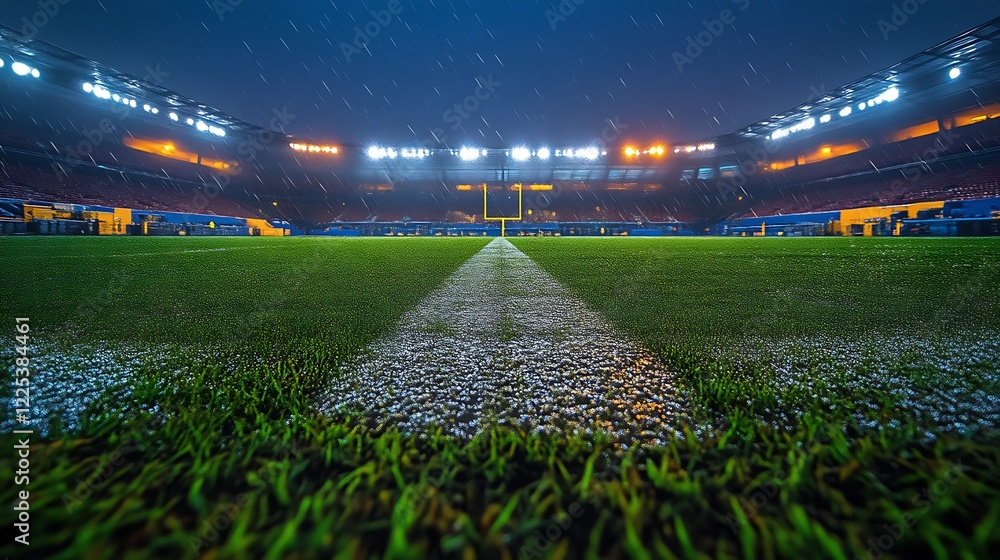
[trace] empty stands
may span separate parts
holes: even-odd
[[[91,205],[210,214],[225,216],[258,216],[259,212],[248,209],[217,189],[207,190],[200,186],[186,181],[176,181],[145,175],[102,169],[64,167],[65,172],[57,173],[53,167],[43,167],[31,158],[8,158],[0,162],[0,198],[47,201]],[[216,196],[206,196],[207,192]]]

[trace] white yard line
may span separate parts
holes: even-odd
[[[268,248],[268,246],[232,246],[228,247],[223,247],[200,249],[191,249],[170,251],[150,252],[142,252],[111,254],[78,254],[48,255],[47,258],[99,258],[122,257],[154,256],[195,253],[220,252],[237,250],[260,249]]]
[[[687,411],[676,390],[676,379],[650,352],[625,338],[604,319],[584,305],[526,255],[506,240],[499,237],[461,266],[443,285],[403,316],[395,332],[376,341],[360,357],[349,363],[321,402],[321,410],[330,413],[359,409],[368,415],[374,425],[394,425],[407,432],[418,432],[435,423],[456,436],[470,437],[492,422],[541,431],[606,431],[622,442],[662,443],[678,431]]]

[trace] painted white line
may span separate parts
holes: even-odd
[[[676,433],[687,414],[676,388],[676,377],[643,347],[626,339],[603,318],[586,307],[524,253],[500,237],[470,259],[441,286],[402,318],[395,332],[374,342],[363,354],[343,368],[342,374],[321,399],[320,409],[331,414],[347,410],[362,410],[374,425],[394,425],[407,432],[419,432],[433,423],[460,437],[472,437],[487,425],[497,423],[541,431],[606,431],[624,445],[634,442],[661,443]]]
[[[150,256],[156,256],[176,254],[217,252],[237,250],[256,249],[261,249],[268,248],[268,246],[247,246],[245,247],[224,247],[205,249],[193,249],[173,251],[153,252],[120,253],[110,254],[77,254],[55,255],[46,255],[46,258],[100,258],[123,257]]]

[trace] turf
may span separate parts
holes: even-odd
[[[977,357],[984,345],[995,351],[1000,327],[1000,243],[993,239],[888,239],[866,238],[738,239],[703,238],[681,239],[516,239],[515,244],[590,305],[680,369],[705,413],[774,415],[783,380],[799,375],[806,379],[783,392],[789,413],[811,408],[829,420],[841,421],[861,403],[879,408],[892,402],[905,388],[939,389],[943,385],[972,392],[996,389],[997,363]],[[880,388],[865,382],[893,379]],[[897,375],[910,382],[904,388]]]
[[[997,331],[1000,244],[989,240],[927,240],[523,239],[515,242],[582,299],[679,369],[700,421],[665,449],[618,452],[603,438],[549,438],[493,429],[467,445],[439,435],[370,434],[349,419],[335,421],[315,415],[312,397],[343,360],[381,333],[485,243],[481,240],[61,239],[0,239],[1,317],[30,316],[36,339],[55,349],[82,341],[96,345],[168,345],[162,356],[138,368],[126,391],[99,394],[71,430],[55,427],[32,445],[30,557],[314,557],[639,557],[986,557],[1000,542],[1000,454],[996,430],[977,417],[960,427],[930,406],[921,416],[901,408],[894,383],[914,388],[913,403],[935,398],[934,388],[954,389],[962,402],[980,393],[996,400],[996,364],[955,357],[981,348],[976,336]],[[790,372],[823,379],[798,392],[779,383]],[[0,479],[13,480],[14,455],[0,455]],[[13,368],[12,338],[5,340],[5,366]],[[0,500],[13,503],[15,487],[3,485]],[[5,540],[0,555],[26,556]]]
[[[204,238],[38,238],[0,239],[0,251],[6,263],[0,273],[6,294],[0,310],[5,316],[30,315],[35,328],[54,334],[70,330],[82,339],[178,343],[202,343],[218,339],[226,344],[283,345],[292,340],[316,338],[355,345],[392,326],[401,314],[418,301],[486,243],[486,239],[428,239]]]
[[[834,334],[902,329],[913,331],[1000,328],[1000,244],[995,239],[899,238],[820,238],[789,239],[693,238],[684,239],[626,238],[526,238],[512,241],[567,287],[582,295],[592,307],[649,340],[693,334],[700,336]]]

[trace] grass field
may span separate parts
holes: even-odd
[[[975,405],[995,394],[1000,355],[1000,244],[990,239],[849,239],[813,238],[786,240],[705,239],[608,239],[516,240],[517,245],[594,308],[681,368],[701,402],[701,411],[717,417],[744,414],[794,427],[799,412],[811,411],[833,421],[878,417],[891,403],[893,419],[917,413],[954,420],[945,408],[956,403],[970,418],[949,423],[951,428],[974,430],[984,422],[998,429],[997,418],[978,413]]]
[[[603,436],[544,436],[490,428],[468,443],[436,433],[370,433],[355,419],[317,415],[314,398],[347,359],[377,337],[487,243],[482,239],[152,239],[0,238],[0,319],[9,323],[0,356],[14,379],[14,317],[30,317],[33,376],[45,377],[31,403],[47,433],[31,436],[31,554],[6,540],[0,555],[67,558],[190,557],[459,557],[464,558],[665,557],[984,558],[1000,544],[1000,367],[1000,244],[994,240],[896,239],[516,239],[516,245],[589,305],[657,354],[682,377],[695,422],[664,449],[633,449],[624,455]],[[0,456],[0,479],[15,479],[11,407],[5,407],[0,423],[8,452]],[[13,504],[19,487],[3,484],[0,499]],[[5,400],[12,401],[14,385],[4,384]],[[15,523],[9,508],[2,522]]]

